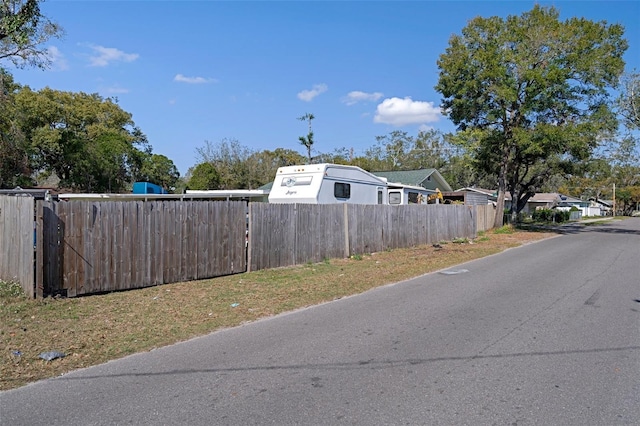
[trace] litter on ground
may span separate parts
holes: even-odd
[[[56,359],[58,358],[62,358],[66,356],[65,354],[57,351],[51,351],[47,352],[44,352],[40,354],[39,353],[39,358],[43,359],[47,361],[51,361]]]

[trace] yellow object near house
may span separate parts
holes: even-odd
[[[428,203],[441,203],[443,200],[443,196],[441,191],[437,188],[436,189],[436,193],[428,195]]]

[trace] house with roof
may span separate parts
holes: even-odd
[[[525,206],[521,212],[526,214],[530,214],[539,209],[551,209],[557,207],[561,201],[560,194],[556,193],[537,193],[530,197],[527,202]],[[505,208],[511,209],[511,195],[506,193],[505,202]]]
[[[610,208],[610,204],[603,200],[584,200],[558,193],[537,193],[530,198],[522,211],[525,214],[531,214],[537,209],[554,209],[570,211],[574,206],[581,212],[579,216],[598,216],[605,215]],[[465,187],[451,192],[443,193],[445,203],[460,202],[469,205],[491,203],[495,204],[497,200],[497,190],[469,187]],[[511,194],[505,193],[505,210],[511,210]]]
[[[443,199],[445,204],[458,203],[462,203],[466,205],[480,205],[495,204],[497,197],[497,191],[495,190],[471,187],[466,187],[457,189],[454,191],[443,192]]]
[[[600,209],[600,215],[602,216],[613,215],[613,208],[614,204],[613,200],[604,200],[596,198],[590,198],[589,200],[591,204],[589,205],[594,209]]]
[[[420,187],[434,191],[438,189],[443,192],[452,190],[450,186],[439,172],[435,169],[429,168],[431,169],[425,169],[402,171],[383,171],[371,172],[376,176],[384,178],[390,183],[397,183],[405,185]]]
[[[601,207],[588,200],[584,200],[558,193],[537,193],[528,200],[522,213],[529,214],[533,213],[537,209],[554,209],[566,211],[570,211],[574,207],[580,211],[579,217],[588,216],[598,216],[602,215]],[[510,194],[506,194],[505,205],[505,209],[509,209],[511,206]]]

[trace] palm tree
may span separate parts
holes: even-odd
[[[298,118],[298,120],[303,121],[308,121],[309,130],[307,136],[299,136],[299,142],[307,148],[308,162],[310,165],[312,161],[311,151],[314,142],[313,139],[313,134],[311,126],[311,121],[315,118],[313,114],[307,112],[306,114]]]

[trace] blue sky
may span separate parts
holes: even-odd
[[[228,137],[254,150],[285,148],[307,153],[297,138],[307,134],[307,124],[296,119],[307,113],[313,113],[314,151],[328,153],[340,147],[353,148],[357,156],[376,143],[376,137],[398,129],[414,135],[423,127],[453,132],[454,126],[439,113],[440,95],[433,89],[439,76],[436,62],[452,34],[458,34],[472,17],[520,15],[537,4],[557,7],[563,20],[574,16],[624,25],[630,46],[625,56],[628,70],[640,69],[640,1],[495,1],[491,2],[447,1],[283,1],[90,1],[49,0],[41,6],[44,14],[65,28],[65,38],[48,43],[53,65],[48,71],[10,69],[16,81],[35,90],[45,87],[66,91],[96,93],[106,97],[116,97],[121,107],[132,114],[136,124],[147,136],[154,152],[171,158],[183,176],[197,161],[196,148]]]

